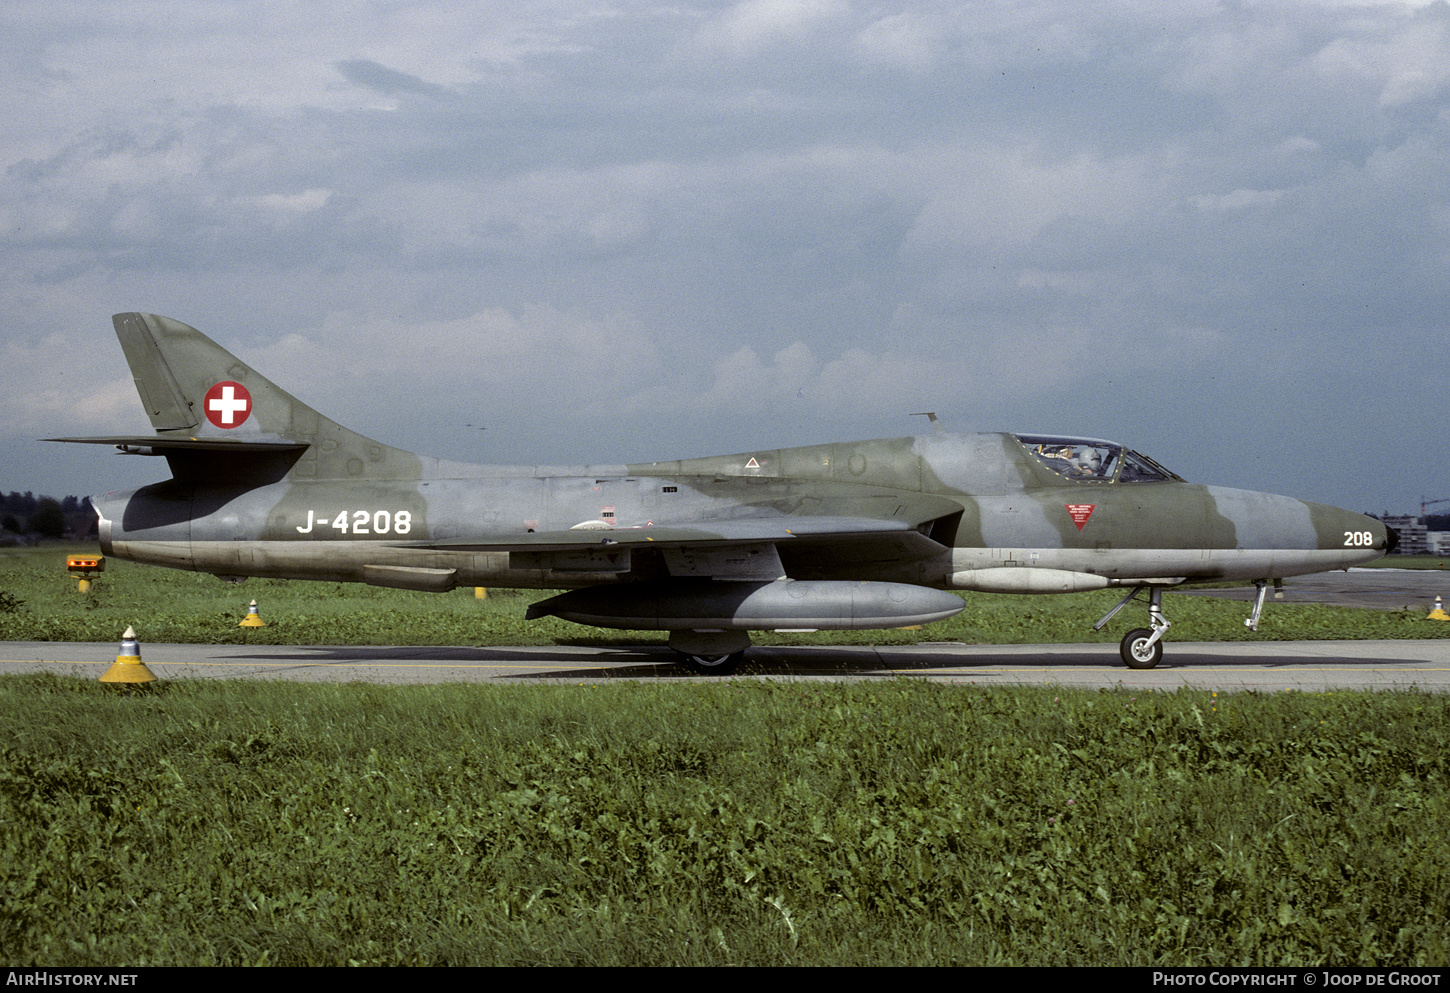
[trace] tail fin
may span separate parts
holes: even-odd
[[[158,435],[153,439],[56,439],[108,441],[139,447],[149,446],[166,455],[176,470],[195,453],[208,452],[208,464],[214,464],[217,452],[255,458],[260,452],[288,453],[291,478],[417,478],[422,463],[416,455],[369,439],[328,419],[266,379],[197,330],[172,319],[153,314],[123,313],[112,318],[146,412]]]

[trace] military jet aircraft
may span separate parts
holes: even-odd
[[[1369,562],[1395,548],[1398,535],[1374,518],[1298,499],[1187,482],[1154,460],[1108,440],[1029,434],[933,434],[648,463],[565,467],[462,464],[424,457],[376,442],[339,425],[288,394],[193,328],[156,314],[124,313],[112,319],[155,435],[50,440],[114,445],[127,454],[165,457],[171,479],[94,499],[105,555],[233,578],[253,576],[338,581],[438,592],[464,585],[569,590],[530,607],[529,618],[550,615],[601,627],[670,631],[669,644],[699,673],[726,673],[739,664],[754,630],[905,627],[945,619],[965,606],[954,590],[1055,594],[1120,586],[1129,593],[1096,627],[1146,591],[1150,627],[1130,630],[1120,644],[1121,659],[1132,668],[1151,668],[1163,655],[1162,591],[1190,583],[1254,581],[1259,591],[1247,624],[1256,630],[1269,582]]]

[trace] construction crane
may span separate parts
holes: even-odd
[[[1421,520],[1425,521],[1427,508],[1442,503],[1450,503],[1450,497],[1445,498],[1431,499],[1427,498],[1422,495],[1421,510]]]

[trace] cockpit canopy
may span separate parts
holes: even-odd
[[[1016,435],[1017,439],[1037,461],[1059,475],[1076,481],[1105,482],[1183,481],[1180,477],[1150,458],[1111,441],[1060,436]]]

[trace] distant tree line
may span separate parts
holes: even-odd
[[[29,491],[22,493],[12,491],[7,494],[0,491],[0,538],[84,538],[97,534],[97,520],[89,500],[85,497],[67,496],[59,500],[43,495],[38,497]]]

